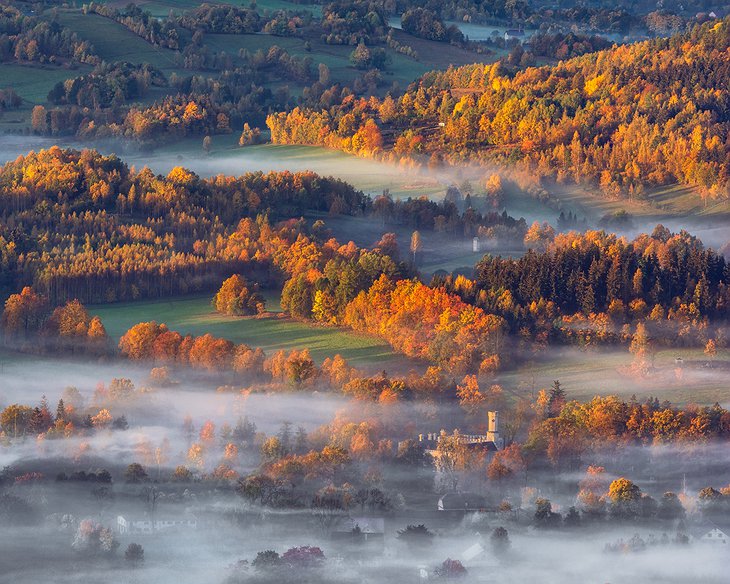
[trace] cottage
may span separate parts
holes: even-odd
[[[724,525],[720,526],[711,521],[705,521],[692,529],[691,532],[694,540],[701,543],[727,545],[730,540],[730,525]]]
[[[348,516],[341,519],[335,526],[332,532],[333,536],[349,536],[358,538],[363,541],[368,542],[382,542],[384,539],[385,528],[384,527],[384,518],[380,517],[352,517]]]
[[[513,39],[522,40],[525,36],[524,30],[520,28],[521,29],[509,29],[505,31],[504,38],[506,42]]]

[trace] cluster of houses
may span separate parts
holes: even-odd
[[[189,512],[174,515],[154,513],[150,514],[134,515],[127,514],[117,516],[117,532],[123,535],[149,535],[194,530],[198,528],[198,519]],[[419,434],[418,440],[426,452],[435,458],[439,456],[439,442],[446,437],[457,437],[459,442],[471,448],[484,450],[488,453],[494,453],[504,448],[504,441],[499,430],[499,413],[491,410],[488,414],[488,428],[486,434],[448,434],[444,431]],[[386,518],[380,517],[351,515],[342,517],[332,528],[331,534],[335,539],[379,548],[384,546],[386,527]],[[481,494],[461,492],[447,492],[439,498],[434,512],[443,517],[476,513],[495,512],[495,509],[489,508],[487,498]],[[727,545],[730,541],[730,522],[710,521],[705,520],[694,525],[690,531],[693,541],[704,544]],[[475,549],[470,552],[482,553]]]

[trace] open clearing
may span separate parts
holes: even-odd
[[[158,18],[167,17],[171,11],[175,13],[179,13],[199,6],[202,3],[194,0],[156,0],[146,1],[144,0],[137,3],[142,9],[149,12],[154,16]],[[271,11],[282,10],[289,10],[297,12],[309,12],[316,16],[321,16],[321,6],[312,4],[299,4],[282,0],[256,0],[255,4],[260,12],[267,10]],[[222,0],[219,4],[227,4],[247,8],[253,3],[249,0]],[[113,5],[120,9],[122,9],[129,3],[125,0],[118,0],[104,3]]]
[[[484,257],[485,253],[513,257],[520,257],[524,251],[507,248],[483,249],[479,252],[472,252],[472,238],[465,238],[462,234],[442,233],[431,230],[422,230],[420,233],[423,246],[417,257],[417,266],[424,281],[429,281],[435,272],[441,271],[465,273],[471,275],[474,265]],[[323,220],[338,241],[344,243],[351,240],[361,247],[372,247],[386,233],[395,233],[399,247],[401,259],[406,260],[410,258],[409,246],[414,227],[381,222],[374,218],[343,216],[332,216],[322,213],[312,213],[304,216],[311,221]]]
[[[243,318],[220,315],[212,311],[209,295],[158,301],[143,301],[91,306],[88,311],[101,317],[109,335],[115,343],[133,324],[152,320],[167,324],[169,328],[185,334],[200,335],[207,333],[239,343],[245,343],[252,347],[260,347],[269,354],[281,349],[287,350],[308,348],[315,359],[319,362],[338,353],[354,366],[403,371],[416,364],[395,353],[385,342],[375,337],[333,328],[320,327],[286,318],[279,312],[260,318]],[[267,305],[270,311],[279,311],[278,296],[267,295]]]
[[[493,381],[502,385],[509,396],[534,398],[540,389],[549,388],[554,380],[559,380],[570,399],[589,400],[596,395],[616,395],[627,401],[634,394],[640,402],[651,396],[680,405],[691,403],[710,405],[717,402],[727,407],[730,403],[730,350],[719,351],[715,359],[709,361],[700,349],[675,348],[658,351],[654,357],[654,370],[644,379],[628,373],[633,359],[625,348],[598,347],[585,351],[574,347],[553,348],[546,353],[500,372]],[[378,338],[341,329],[320,327],[287,318],[277,312],[262,318],[241,318],[218,315],[212,311],[208,297],[195,296],[162,301],[146,301],[90,306],[89,311],[100,316],[114,342],[135,323],[153,320],[166,323],[171,329],[187,334],[199,335],[207,333],[263,349],[269,354],[280,349],[309,348],[314,358],[320,362],[327,357],[339,353],[352,364],[373,371],[385,369],[392,374],[402,374],[412,369],[420,370],[424,365],[394,353],[388,345]],[[266,296],[270,311],[279,311],[278,296],[271,294]],[[683,365],[679,370],[674,362],[677,357],[682,357]]]
[[[628,372],[633,358],[626,349],[599,347],[586,351],[572,347],[568,348],[555,348],[529,362],[522,364],[499,374],[496,380],[514,397],[534,397],[540,389],[549,389],[554,380],[559,380],[569,399],[588,400],[597,395],[615,395],[627,400],[634,394],[640,402],[650,396],[681,405],[691,403],[710,405],[717,402],[726,407],[730,404],[730,350],[719,351],[714,360],[708,360],[701,349],[674,348],[658,351],[654,358],[654,370],[645,378],[634,376]],[[678,356],[683,359],[683,366],[678,369],[674,361]]]
[[[312,146],[292,146],[267,144],[254,146],[237,147],[238,135],[214,136],[212,154],[206,157],[202,150],[202,139],[186,140],[157,149],[151,153],[131,153],[122,157],[127,161],[139,167],[146,164],[156,172],[166,174],[175,166],[184,166],[203,176],[214,176],[218,174],[237,175],[253,171],[287,171],[295,172],[309,170],[324,176],[335,176],[372,195],[378,195],[388,188],[394,197],[420,196],[424,195],[442,198],[450,181],[445,177],[437,177],[424,172],[410,171],[397,165],[357,157],[335,150]]]
[[[25,100],[32,103],[45,103],[49,91],[59,82],[69,78],[82,75],[89,71],[91,67],[79,67],[75,69],[68,69],[61,66],[47,65],[36,65],[12,63],[2,63],[0,67],[0,87],[11,87]],[[14,114],[12,110],[3,115],[8,116]]]
[[[157,47],[149,43],[122,25],[108,18],[95,14],[84,14],[79,11],[60,11],[58,17],[59,23],[76,32],[79,37],[92,43],[98,55],[107,62],[126,61],[137,64],[148,63],[164,70],[178,69],[175,52],[171,50]]]

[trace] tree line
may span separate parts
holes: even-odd
[[[704,344],[714,333],[720,335],[730,301],[730,268],[721,254],[704,247],[701,241],[684,231],[675,235],[659,224],[650,235],[642,234],[632,241],[601,231],[572,232],[555,236],[545,251],[531,250],[519,259],[485,256],[476,266],[474,280],[451,276],[441,280],[447,289],[488,312],[500,315],[509,323],[511,331],[533,339],[585,341],[587,335],[593,335],[593,342],[629,340],[626,324],[644,321],[654,342]]]
[[[370,199],[342,181],[318,176],[313,173],[251,173],[238,178],[220,176],[205,180],[182,168],[175,168],[166,176],[155,176],[149,169],[133,170],[115,156],[104,156],[92,151],[75,151],[53,148],[21,157],[0,169],[0,258],[2,262],[0,285],[12,292],[30,284],[54,306],[75,298],[87,303],[177,294],[218,287],[223,277],[243,271],[259,281],[276,281],[281,278],[278,266],[286,266],[288,250],[306,228],[304,222],[287,220],[308,210],[359,215],[368,207]]]

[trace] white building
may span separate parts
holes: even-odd
[[[120,534],[149,534],[167,531],[189,530],[197,528],[197,519],[189,513],[185,513],[177,516],[156,516],[153,518],[148,515],[139,516],[121,515],[117,516],[117,529]]]
[[[730,529],[725,527],[721,527],[712,522],[704,522],[693,529],[692,534],[695,541],[702,543],[726,545],[730,542]]]
[[[524,30],[520,28],[521,29],[509,29],[505,31],[504,36],[505,42],[509,41],[513,39],[521,40],[525,38]]]

